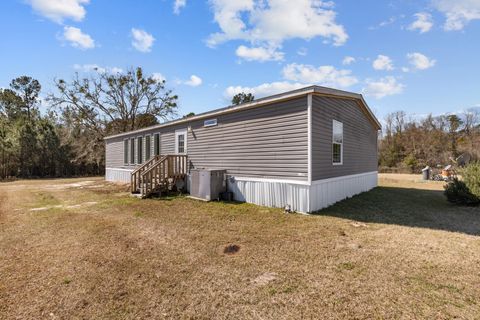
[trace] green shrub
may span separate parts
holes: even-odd
[[[464,182],[457,179],[455,179],[448,183],[445,187],[444,193],[448,201],[455,204],[462,205],[466,205],[471,206],[480,204],[480,198],[473,194]]]
[[[465,167],[461,172],[463,179],[463,180],[469,189],[471,193],[480,198],[480,162],[473,162]]]
[[[411,173],[414,173],[418,165],[418,162],[415,156],[416,155],[410,154],[404,159],[403,163],[411,170]]]

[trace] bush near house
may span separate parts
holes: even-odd
[[[465,167],[462,171],[463,180],[471,192],[473,194],[477,197],[480,198],[480,162],[474,162]]]
[[[456,179],[445,186],[445,195],[450,202],[461,205],[476,205],[480,204],[480,162],[474,162],[465,167],[461,172],[463,179],[462,181]]]
[[[448,201],[455,204],[462,205],[466,205],[471,206],[480,204],[480,199],[471,192],[466,183],[457,179],[455,179],[448,183],[445,187],[444,193]]]

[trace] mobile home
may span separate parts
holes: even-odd
[[[289,206],[295,211],[307,213],[319,210],[341,200],[371,189],[377,185],[377,138],[380,124],[360,94],[316,86],[309,87],[260,99],[247,103],[215,110],[190,117],[160,124],[138,130],[106,137],[106,180],[130,183],[134,192],[141,189],[142,193],[148,194],[166,178],[176,178],[188,180],[192,169],[199,168],[222,169],[226,171],[226,183],[235,200],[273,207]]]

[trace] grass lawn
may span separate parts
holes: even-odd
[[[457,208],[444,201],[441,183],[417,181],[418,177],[399,175],[381,175],[379,187],[372,191],[342,202],[315,215],[284,214],[281,210],[245,204],[205,203],[180,197],[176,198],[140,200],[129,196],[125,187],[109,184],[99,178],[21,181],[0,184],[0,319],[191,319],[330,319],[415,318],[448,319],[455,318],[480,319],[480,208]]]

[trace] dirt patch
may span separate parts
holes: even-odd
[[[43,188],[46,190],[60,190],[72,188],[83,188],[85,187],[94,185],[97,181],[88,180],[86,181],[82,181],[73,183],[57,184],[46,184]]]
[[[277,273],[269,272],[262,274],[252,280],[252,283],[256,286],[264,286],[277,279],[278,275]]]
[[[240,246],[235,244],[230,244],[226,246],[225,247],[223,251],[224,254],[231,255],[235,254],[240,251]]]
[[[352,222],[351,225],[356,228],[362,228],[360,227],[366,228],[367,226],[367,224],[360,222]]]
[[[74,209],[83,207],[96,205],[99,202],[95,202],[91,201],[92,202],[86,202],[77,204],[69,205],[55,205],[40,207],[35,208],[31,208],[30,211],[44,211],[52,209],[63,209],[61,208],[68,209]]]

